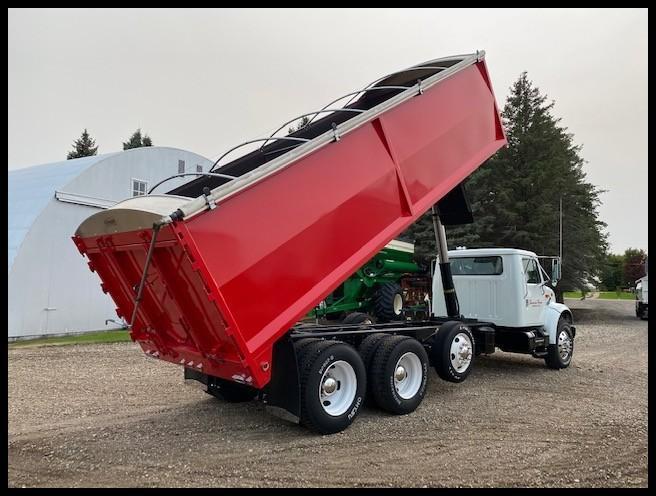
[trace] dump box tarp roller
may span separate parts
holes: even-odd
[[[130,321],[153,234],[152,221],[159,215],[165,218],[177,209],[185,215],[160,227],[131,334],[148,354],[220,377],[263,387],[270,379],[273,344],[295,323],[384,246],[468,176],[506,142],[484,60],[474,55],[433,84],[427,84],[409,98],[394,96],[400,102],[382,111],[373,108],[369,120],[361,113],[355,126],[346,121],[338,140],[324,135],[265,165],[198,198],[173,197],[165,208],[152,207],[152,197],[133,198],[91,217],[81,225],[74,239],[116,303],[118,315]],[[140,201],[151,214],[139,229],[122,230],[127,209],[139,212]]]

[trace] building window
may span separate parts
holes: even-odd
[[[196,165],[196,172],[200,173],[204,171],[203,170],[202,165]]]
[[[147,183],[148,182],[135,179],[133,179],[132,182],[132,195],[133,197],[146,195],[147,191]]]
[[[185,172],[185,161],[183,160],[179,160],[178,163],[178,174],[181,174]]]

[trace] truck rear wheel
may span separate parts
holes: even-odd
[[[558,322],[556,334],[556,343],[547,345],[547,354],[545,358],[545,362],[548,367],[554,369],[560,369],[568,367],[570,365],[574,349],[574,342],[570,326],[570,322],[561,316]]]
[[[380,343],[371,363],[370,374],[372,396],[380,408],[394,414],[407,414],[413,412],[423,400],[427,386],[429,361],[425,349],[416,339],[405,336],[386,336]]]
[[[376,351],[381,342],[390,335],[383,333],[375,333],[369,335],[363,339],[358,348],[358,351],[363,361],[367,375],[367,382],[370,386],[372,384],[372,380],[370,372],[371,368],[371,362]],[[367,387],[366,398],[367,402],[373,401],[373,396],[371,393],[371,387]]]
[[[294,342],[295,353],[298,360],[299,358],[305,348],[307,348],[310,344],[319,342],[322,340],[318,338],[303,338]]]
[[[458,383],[464,381],[471,371],[475,352],[473,335],[468,326],[456,321],[450,321],[442,325],[434,339],[431,351],[431,356],[434,367],[439,377],[446,381]]]
[[[299,360],[301,407],[300,422],[310,429],[323,434],[335,433],[346,429],[356,417],[364,400],[366,389],[366,372],[361,357],[353,347],[340,341],[328,340],[310,344],[300,354]]]
[[[380,285],[374,297],[374,304],[373,313],[379,322],[385,322],[403,319],[403,312],[404,302],[402,289],[398,284],[389,282]]]

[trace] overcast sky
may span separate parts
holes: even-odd
[[[434,58],[484,49],[498,102],[503,106],[510,86],[522,71],[556,104],[554,112],[582,146],[589,181],[608,192],[602,195],[601,219],[608,224],[612,251],[619,252],[630,246],[647,249],[647,93],[648,25],[647,10],[542,10],[457,10],[201,10],[50,10],[10,9],[8,17],[8,169],[12,169],[64,159],[85,126],[96,140],[101,154],[116,151],[136,128],[141,127],[157,145],[180,147],[212,158],[239,142],[259,137],[298,114],[318,109],[334,98],[358,88],[387,73]]]

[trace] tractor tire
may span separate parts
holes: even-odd
[[[404,303],[402,289],[397,283],[385,283],[380,285],[374,296],[373,313],[377,320],[381,323],[398,320],[403,320],[403,309]]]
[[[300,422],[309,429],[322,434],[332,434],[346,429],[356,418],[364,401],[366,389],[366,371],[360,356],[353,347],[343,342],[334,340],[322,340],[310,344],[301,351],[298,364],[300,379]]]
[[[556,344],[548,344],[545,360],[547,367],[554,369],[563,369],[570,365],[574,349],[574,340],[570,326],[570,322],[561,315],[558,324],[556,334]]]
[[[411,413],[419,406],[423,399],[427,388],[429,362],[428,357],[423,345],[415,339],[407,336],[386,336],[380,343],[374,356],[370,368],[370,388],[376,404],[382,409],[388,412],[399,415]]]
[[[258,392],[255,388],[242,384],[215,377],[208,383],[206,392],[218,399],[231,403],[238,403],[251,401],[255,398]]]
[[[450,321],[443,324],[434,338],[431,349],[431,360],[439,377],[447,381],[457,383],[464,381],[471,371],[473,364],[475,353],[475,348],[473,335],[470,329],[461,322],[455,321]]]
[[[373,320],[372,317],[365,313],[359,312],[354,312],[347,315],[341,323],[348,325],[355,324],[373,324]]]

